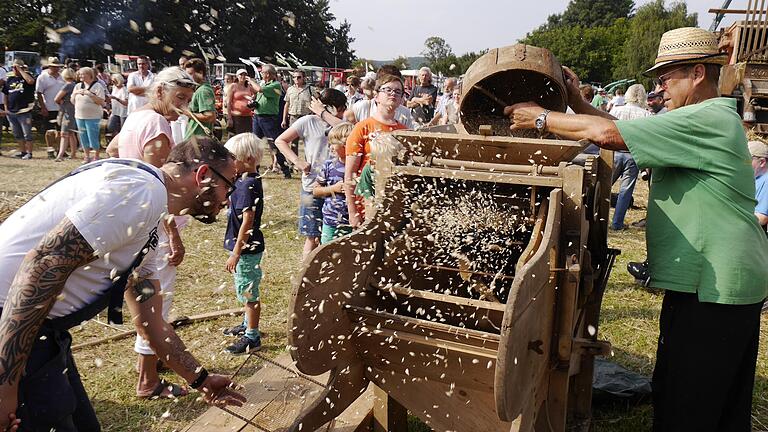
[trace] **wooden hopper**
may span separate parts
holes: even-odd
[[[462,97],[460,102],[461,122],[458,126],[459,133],[478,134],[481,125],[490,125],[494,135],[510,136],[509,121],[503,114],[503,107],[520,102],[534,101],[545,108],[555,111],[565,112],[567,107],[567,96],[561,65],[549,50],[528,45],[517,44],[491,50],[476,60],[467,71],[462,81]],[[517,131],[516,136],[538,138],[535,131]]]

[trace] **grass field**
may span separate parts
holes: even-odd
[[[143,401],[135,397],[136,374],[134,368],[133,338],[103,344],[75,353],[78,367],[105,431],[172,431],[182,429],[208,407],[193,396],[174,400]],[[610,234],[610,246],[621,249],[603,303],[599,336],[613,343],[613,361],[635,371],[650,376],[654,361],[661,296],[639,289],[626,271],[627,261],[641,260],[645,257],[644,230],[632,229]],[[267,248],[262,264],[265,276],[262,285],[263,311],[261,329],[267,333],[264,343],[267,354],[274,356],[285,350],[287,317],[291,278],[299,266],[302,242],[296,232],[296,209],[298,201],[299,181],[269,176],[264,179],[265,207],[262,229],[265,233]],[[226,222],[222,216],[217,224],[207,225],[194,222],[182,232],[187,252],[185,261],[179,268],[173,316],[186,315],[237,307],[231,288],[231,276],[224,268],[226,255],[221,245]],[[47,159],[19,160],[3,156],[0,160],[0,217],[53,180],[78,165],[79,161],[56,162]],[[236,323],[239,318],[226,317],[181,328],[179,334],[190,350],[208,369],[230,375],[240,366],[243,358],[222,354],[223,347],[231,340],[221,335],[221,329]],[[606,432],[650,430],[651,409],[649,404],[597,406],[594,413],[594,430]],[[755,429],[766,430],[768,422],[768,356],[761,350],[755,387],[753,415]],[[114,329],[90,322],[72,331],[75,344],[115,333]],[[636,202],[644,208],[648,189],[640,183],[635,194]],[[639,220],[644,214],[643,208],[630,210],[627,222]],[[257,363],[252,361],[238,376],[247,377],[255,371]],[[171,372],[164,376],[178,384],[182,381]],[[12,146],[5,144],[2,153],[6,155]],[[44,152],[36,150],[36,157],[42,157]],[[760,346],[766,346],[763,335]],[[10,142],[6,134],[2,142]]]

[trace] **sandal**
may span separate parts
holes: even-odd
[[[155,399],[163,397],[172,398],[176,398],[190,394],[189,391],[185,388],[173,383],[167,381],[163,379],[161,379],[157,386],[154,389],[151,394],[147,395],[136,395],[140,398],[145,399]],[[167,390],[169,392],[167,395],[163,395],[163,392]]]

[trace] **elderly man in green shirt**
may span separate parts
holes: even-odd
[[[698,28],[680,28],[665,33],[661,39],[655,64],[647,73],[654,74],[665,91],[665,101],[670,113],[635,120],[619,121],[584,102],[578,95],[578,77],[566,68],[569,98],[576,115],[549,112],[532,103],[515,104],[504,111],[512,118],[512,129],[539,129],[570,139],[587,139],[608,150],[629,150],[639,166],[654,168],[649,199],[646,234],[652,287],[664,289],[656,363],[653,378],[654,431],[750,431],[752,394],[758,345],[761,306],[768,293],[768,243],[753,213],[755,186],[746,139],[734,99],[719,97],[718,82],[720,67],[726,60],[725,54],[718,52],[715,34]]]
[[[189,111],[196,117],[188,121],[183,140],[187,140],[194,136],[207,136],[213,133],[214,124],[216,119],[215,95],[212,87],[207,80],[207,67],[205,61],[199,58],[194,58],[186,61],[184,65],[185,70],[200,85],[196,90],[193,95],[189,105]]]

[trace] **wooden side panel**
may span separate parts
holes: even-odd
[[[512,423],[501,421],[495,411],[492,393],[434,381],[430,381],[402,374],[374,369],[366,372],[368,377],[392,397],[409,410],[411,414],[416,416],[429,425],[435,432],[450,431],[503,432],[511,431]]]
[[[505,421],[513,421],[525,410],[527,404],[535,404],[537,400],[546,389],[540,389],[537,385],[550,366],[550,357],[552,333],[554,322],[555,281],[551,276],[551,269],[555,266],[551,262],[552,256],[557,256],[553,249],[558,250],[560,236],[562,190],[556,189],[550,193],[548,214],[546,227],[540,248],[529,262],[525,264],[516,278],[504,317],[495,376],[495,396],[496,408],[501,419]]]

